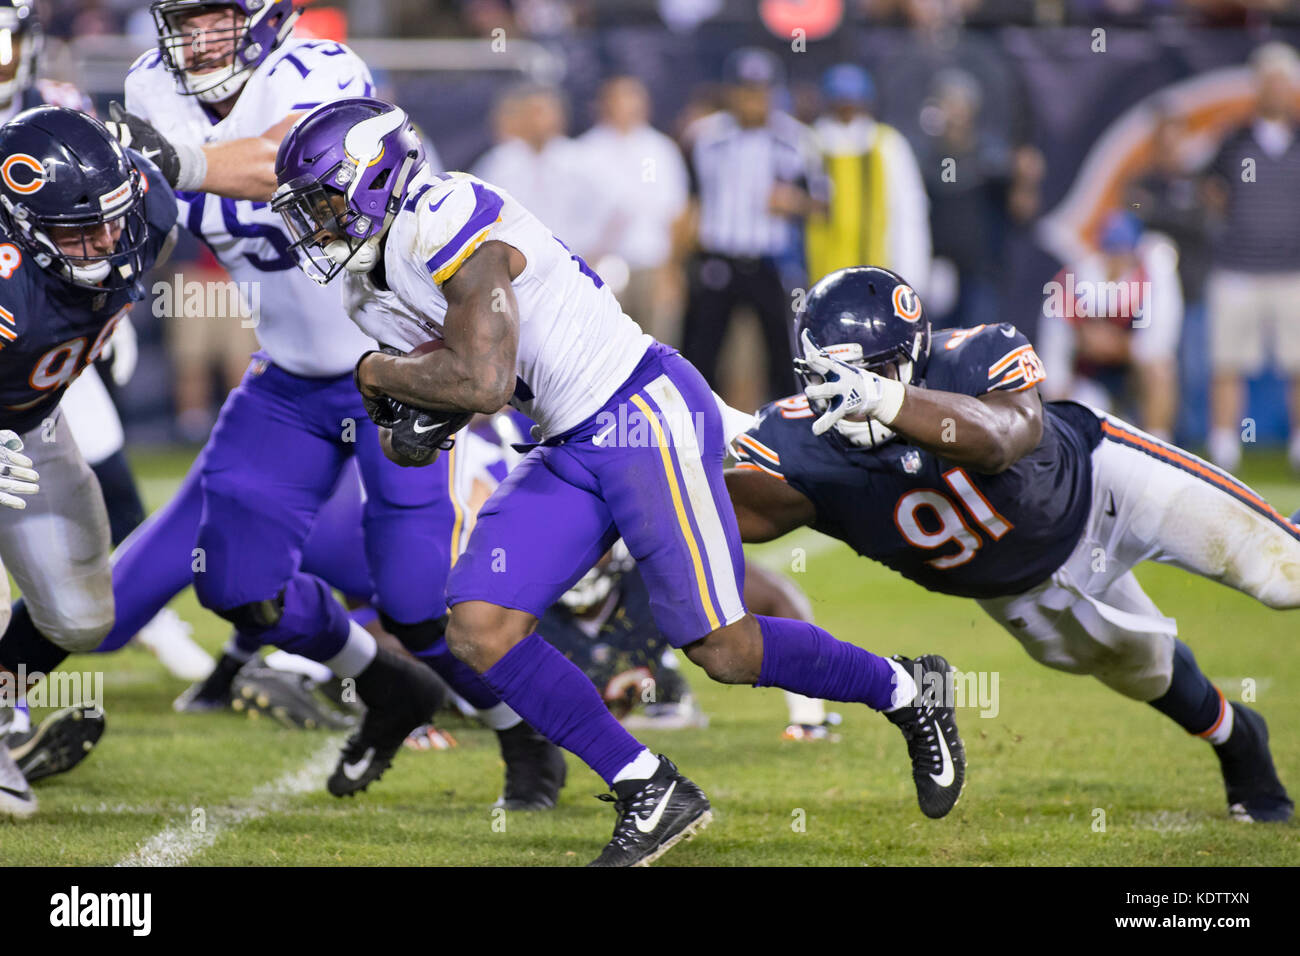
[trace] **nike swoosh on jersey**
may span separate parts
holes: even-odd
[[[952,760],[945,737],[936,719],[936,731],[943,763],[942,771],[938,775],[930,774],[931,778],[937,786],[946,787],[952,784],[955,778],[955,766]]]
[[[674,780],[653,812],[647,818],[638,816],[634,818],[637,829],[642,833],[650,833],[656,828],[666,809],[668,803],[675,790],[677,781]]]
[[[374,748],[368,748],[361,760],[355,763],[343,763],[342,768],[343,775],[350,780],[355,781],[360,779],[367,769],[374,755]]]
[[[429,206],[430,212],[436,212],[445,202],[452,193],[448,192],[436,203],[430,202]]]
[[[592,438],[592,444],[598,446],[602,446],[605,437],[617,427],[617,423],[610,426],[603,431]]]

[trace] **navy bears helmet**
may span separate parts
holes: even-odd
[[[922,375],[930,352],[931,327],[918,294],[898,274],[880,267],[862,266],[841,269],[824,276],[809,290],[795,323],[796,341],[811,345],[839,360],[909,384]],[[836,424],[836,431],[857,446],[875,447],[895,437],[892,431],[875,421],[858,422],[844,419]],[[821,376],[811,369],[803,358],[795,358],[796,371],[805,385],[821,383]],[[812,403],[818,412],[825,411],[825,401]]]
[[[92,290],[128,288],[142,280],[144,251],[148,233],[144,200],[148,182],[118,142],[100,122],[87,114],[62,107],[42,106],[22,112],[0,128],[0,229],[41,267],[68,284]],[[114,251],[106,256],[91,246],[98,229],[120,230]],[[55,239],[69,230],[80,230],[80,249],[67,252]]]

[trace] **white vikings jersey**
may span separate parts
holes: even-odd
[[[528,264],[512,283],[520,321],[515,393],[510,403],[538,423],[545,438],[561,435],[594,415],[628,377],[653,341],[624,313],[610,290],[586,263],[508,193],[464,173],[433,173],[425,168],[410,183],[407,198],[385,237],[384,266],[388,285],[405,306],[401,309],[362,308],[351,311],[366,333],[385,343],[408,348],[440,336],[448,304],[440,288],[484,241],[499,240],[521,251]],[[365,294],[357,292],[357,278],[348,278],[354,290],[344,298],[355,302]]]
[[[178,192],[179,221],[206,243],[236,283],[258,283],[260,302],[255,330],[261,346],[278,366],[303,377],[328,377],[350,371],[360,353],[373,345],[345,316],[335,288],[320,287],[298,268],[282,218],[271,211],[269,202],[235,200],[201,192]],[[179,94],[156,49],[139,57],[125,80],[126,109],[148,120],[173,141],[203,144],[258,136],[290,114],[307,111],[325,101],[351,96],[373,95],[373,84],[366,65],[346,47],[332,41],[290,38],[251,74],[230,114],[220,120],[195,97]]]

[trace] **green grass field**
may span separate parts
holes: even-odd
[[[902,739],[893,727],[863,707],[844,707],[841,743],[784,743],[785,706],[780,692],[714,685],[688,663],[684,666],[713,723],[708,729],[646,734],[647,744],[668,754],[711,795],[717,819],[701,837],[664,857],[664,865],[1243,865],[1300,863],[1300,826],[1247,826],[1227,820],[1218,765],[1210,749],[1149,708],[1123,699],[1089,678],[1067,676],[1035,665],[1012,639],[986,619],[973,602],[932,595],[810,533],[755,550],[756,559],[789,572],[793,547],[807,548],[807,571],[793,575],[814,601],[819,624],[881,653],[941,651],[960,669],[997,672],[999,712],[985,719],[972,707],[958,713],[970,760],[965,795],[948,819],[930,822],[917,809]],[[449,752],[402,753],[382,781],[357,799],[337,801],[322,789],[340,738],[325,732],[295,732],[236,715],[176,715],[169,704],[183,688],[146,652],[132,646],[112,657],[73,657],[68,669],[105,669],[107,731],[97,751],[75,771],[39,782],[40,813],[22,824],[0,823],[0,864],[107,865],[122,861],[208,865],[428,864],[579,865],[594,857],[609,836],[614,814],[591,796],[605,789],[595,775],[569,757],[570,779],[558,810],[540,815],[491,813],[502,775],[494,737],[488,730],[448,721],[461,746]],[[1300,790],[1300,615],[1271,611],[1230,590],[1170,569],[1146,565],[1138,574],[1163,612],[1175,616],[1205,670],[1231,698],[1253,678],[1259,707],[1270,723],[1275,758],[1283,781]],[[1285,514],[1300,505],[1300,488],[1277,457],[1251,459],[1243,474]],[[183,455],[138,456],[138,468],[150,508],[164,502],[189,462]],[[208,649],[217,650],[226,637],[226,624],[203,611],[188,591],[173,604]]]

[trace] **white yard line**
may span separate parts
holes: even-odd
[[[214,844],[218,837],[235,829],[250,821],[285,810],[298,795],[321,790],[336,760],[344,737],[332,736],[321,749],[297,769],[288,771],[276,780],[256,787],[248,798],[206,811],[203,826],[196,829],[192,818],[163,829],[126,857],[118,862],[116,866],[179,866],[187,864],[193,857]]]

